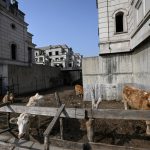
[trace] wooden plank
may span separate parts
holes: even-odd
[[[150,150],[146,148],[135,148],[127,146],[121,146],[113,145],[102,143],[94,143],[92,142],[83,144],[85,143],[82,143],[69,141],[58,139],[54,139],[50,138],[50,143],[53,145],[55,145],[59,147],[63,147],[65,149],[81,150],[85,150],[83,149],[88,150]]]
[[[9,106],[5,106],[1,108],[0,107],[0,112],[9,112],[20,113],[24,113],[22,112],[36,115],[51,116],[55,116],[56,112],[57,114],[58,108],[50,107],[34,107],[14,105],[7,105]],[[70,108],[65,108],[65,110],[67,114],[67,116],[64,112],[64,115],[62,112],[61,117],[67,117],[71,118],[84,119],[85,117],[85,111],[84,109]]]
[[[60,100],[60,98],[57,92],[55,92],[55,98],[57,103],[57,107],[60,107],[62,103]]]
[[[87,143],[89,144],[85,144],[84,146],[86,150],[86,146],[88,148],[89,145],[91,149],[92,150],[148,150],[148,148],[136,148],[128,146],[121,146],[113,145],[102,143]]]
[[[62,104],[60,108],[59,107],[58,111],[53,119],[49,125],[44,133],[44,148],[45,150],[49,150],[49,136],[54,126],[59,118],[59,117],[63,110],[65,106],[65,104]]]
[[[65,106],[65,104],[62,104],[60,108],[59,107],[58,111],[53,119],[49,125],[44,133],[44,136],[49,136],[49,135],[53,128],[55,124],[63,110]]]
[[[89,118],[96,118],[111,119],[118,119],[133,120],[150,120],[150,110],[131,110],[115,109],[104,109],[92,110],[88,109],[86,113]]]
[[[113,119],[118,119],[135,120],[150,120],[150,110],[132,110],[114,109],[101,109],[95,110],[87,109],[87,111],[85,114],[85,109],[77,108],[65,108],[66,112],[68,115],[67,117],[72,118],[83,119],[86,117],[84,116],[91,118],[96,118]],[[4,106],[0,108],[0,112],[6,112],[23,113],[28,113],[36,115],[53,116],[57,113],[58,109],[59,108],[49,107],[31,107],[23,106],[11,105],[7,105],[9,106]],[[59,116],[63,117],[66,117],[63,113]]]
[[[59,118],[60,126],[60,138],[63,139],[63,119],[61,118]],[[56,91],[55,93],[55,98],[57,102],[57,107],[59,107],[63,104],[62,103],[60,99],[59,95]]]
[[[5,106],[10,104],[10,102],[5,102],[7,103],[1,103],[0,106],[1,107]]]

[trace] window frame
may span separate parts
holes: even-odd
[[[116,29],[115,27],[115,32],[118,34],[124,32],[124,13],[122,12],[118,12],[115,16],[115,25]],[[118,27],[118,22],[121,22],[121,25],[119,26]],[[120,30],[121,30],[121,31],[120,32]]]
[[[117,9],[119,10],[115,10],[112,16],[112,17],[114,21],[114,35],[122,34],[127,33],[128,33],[128,29],[127,18],[128,14],[126,9]],[[123,13],[123,31],[121,32],[116,32],[116,15],[120,13]]]

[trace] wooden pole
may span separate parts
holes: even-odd
[[[44,139],[44,150],[49,150],[49,136],[45,136]]]
[[[89,142],[93,142],[94,140],[94,119],[90,118],[86,121],[87,137]]]
[[[44,133],[44,146],[45,150],[49,150],[49,136],[53,128],[57,121],[65,106],[65,104],[62,104],[55,116],[47,128]]]
[[[60,125],[60,136],[61,140],[63,140],[63,136],[64,138],[63,133],[63,118],[61,118],[59,119]]]
[[[59,118],[60,126],[60,139],[64,140],[63,139],[63,118]],[[55,92],[55,98],[57,102],[57,107],[60,107],[62,103],[59,96],[57,92]]]
[[[9,120],[10,120],[10,112],[8,112],[7,115],[7,123],[9,130],[11,128]]]
[[[0,106],[1,107],[5,106],[10,104],[10,102],[5,102],[7,103],[1,103]]]

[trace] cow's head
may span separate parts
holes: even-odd
[[[19,114],[21,115],[17,118],[12,118],[10,119],[10,123],[15,124],[19,125],[18,126],[18,132],[19,130],[18,138],[21,139],[19,138],[24,138],[28,139],[29,137],[29,121],[30,117],[29,119],[29,114],[25,113],[21,113],[23,114]]]

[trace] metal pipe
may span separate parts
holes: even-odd
[[[107,15],[108,27],[108,43],[109,47],[108,45],[110,51],[111,51],[110,44],[110,36],[109,31],[110,33],[109,24],[109,11],[108,4],[109,4],[108,0],[107,1]]]

